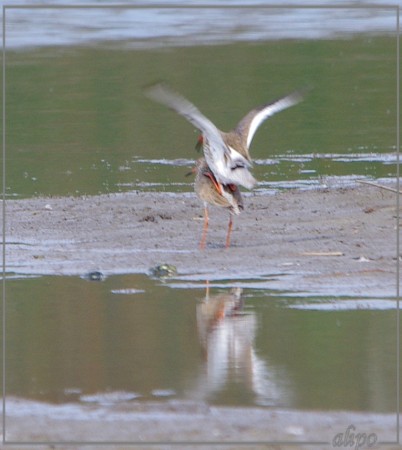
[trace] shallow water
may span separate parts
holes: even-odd
[[[255,161],[253,172],[259,183],[257,188],[264,191],[282,187],[315,186],[328,180],[341,184],[359,178],[396,177],[396,49],[394,37],[362,35],[343,39],[257,41],[215,45],[141,49],[119,47],[111,49],[101,45],[66,47],[47,47],[29,50],[8,50],[6,62],[6,193],[10,196],[93,194],[135,190],[192,191],[192,177],[185,177],[200,155],[194,149],[197,133],[185,120],[144,97],[142,87],[162,77],[190,99],[223,130],[230,129],[253,107],[304,86],[313,87],[304,102],[267,120],[257,132],[251,146],[251,154]]]
[[[49,402],[74,402],[112,404],[127,401],[178,399],[198,399],[212,404],[310,409],[392,412],[396,396],[395,369],[395,302],[391,299],[299,296],[269,289],[271,276],[256,280],[216,280],[207,285],[198,277],[162,281],[142,275],[112,276],[100,282],[74,277],[49,277],[12,279],[8,282],[6,383],[8,394]],[[234,297],[232,287],[243,290],[241,299]]]
[[[205,45],[229,42],[289,39],[319,39],[353,35],[357,33],[368,32],[380,34],[393,32],[396,26],[396,6],[392,6],[385,0],[378,0],[375,5],[364,0],[354,5],[344,0],[338,1],[335,5],[327,0],[322,0],[316,4],[304,1],[296,2],[290,0],[281,2],[280,7],[275,1],[247,0],[234,1],[229,4],[220,3],[215,0],[188,0],[185,4],[173,3],[168,0],[160,0],[156,2],[139,2],[123,5],[117,0],[111,1],[106,5],[99,0],[93,1],[90,6],[84,5],[78,0],[73,0],[66,4],[62,0],[43,1],[38,5],[6,5],[6,32],[8,48],[43,47],[51,42],[55,45],[71,45],[106,42],[108,46],[121,46],[122,41],[129,48],[152,48],[201,44]]]
[[[257,132],[251,148],[258,191],[263,194],[280,189],[313,189],[317,186],[339,187],[366,178],[394,178],[396,173],[396,49],[394,12],[363,9],[327,11],[320,9],[261,11],[255,8],[228,21],[218,9],[144,10],[118,8],[111,10],[7,10],[6,97],[6,194],[11,197],[75,195],[137,190],[184,192],[192,190],[192,179],[185,176],[199,155],[193,150],[198,134],[182,119],[145,99],[142,86],[163,78],[188,97],[222,129],[230,129],[250,108],[306,85],[314,88],[303,103],[269,120]],[[210,283],[207,303],[205,281],[196,276],[192,280],[176,279],[163,282],[140,275],[113,276],[101,282],[72,277],[11,278],[7,281],[6,384],[8,394],[52,402],[113,403],[154,399],[194,398],[221,405],[254,405],[283,408],[394,412],[396,392],[396,322],[393,301],[387,298],[320,297],[269,289],[273,273],[262,280],[215,280]],[[228,292],[237,285],[243,288],[244,307],[234,305]]]

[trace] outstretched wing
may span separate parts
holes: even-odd
[[[250,166],[250,162],[237,152],[227,146],[224,141],[220,132],[213,123],[200,112],[192,103],[163,83],[158,83],[145,88],[146,95],[153,100],[162,104],[173,110],[184,117],[198,129],[204,135],[204,153],[206,161],[218,181],[223,184],[240,184],[250,189],[256,182],[249,173],[249,178],[241,172],[245,170]]]
[[[269,117],[302,101],[304,98],[306,90],[297,90],[288,95],[273,102],[267,103],[256,108],[249,112],[239,123],[234,130],[245,139],[243,143],[248,150],[255,133],[260,125]]]

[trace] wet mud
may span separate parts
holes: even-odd
[[[6,270],[20,274],[84,275],[93,272],[99,272],[104,276],[115,274],[136,273],[151,274],[153,268],[162,264],[175,266],[178,277],[191,275],[200,279],[243,279],[274,274],[270,286],[274,289],[336,295],[368,295],[393,296],[396,291],[396,194],[369,185],[362,185],[355,188],[329,189],[306,191],[283,191],[273,195],[245,194],[245,211],[234,219],[231,248],[224,247],[229,215],[226,210],[211,207],[206,249],[200,252],[198,246],[203,224],[202,204],[193,193],[166,193],[136,192],[98,196],[10,200],[6,201]]]
[[[61,275],[81,275],[97,272],[103,276],[128,273],[152,274],[151,269],[162,264],[174,266],[177,271],[172,277],[212,280],[223,278],[241,280],[270,275],[270,288],[279,290],[304,293],[392,298],[396,293],[396,236],[396,193],[365,185],[353,188],[279,192],[273,195],[245,194],[245,211],[235,218],[231,248],[224,249],[228,213],[215,208],[210,208],[210,224],[206,249],[200,252],[198,245],[203,223],[201,204],[193,194],[181,194],[140,192],[71,198],[39,198],[6,201],[6,271],[22,275],[42,274]],[[66,442],[56,448],[93,448],[79,444],[95,439],[99,442],[116,442],[110,448],[127,448],[128,442],[157,443],[152,448],[177,448],[176,444],[167,445],[173,440],[184,442],[179,448],[221,448],[217,443],[226,442],[226,449],[255,448],[318,448],[307,442],[321,442],[320,448],[333,448],[333,439],[337,434],[346,432],[347,424],[352,424],[358,433],[375,434],[378,443],[395,439],[396,416],[391,414],[297,411],[257,408],[233,408],[217,407],[197,402],[163,402],[126,403],[106,406],[73,404],[49,405],[10,397],[7,408],[7,442],[43,442],[43,448],[53,448],[50,442]],[[210,442],[203,447],[191,442]],[[391,450],[398,445],[386,445]]]

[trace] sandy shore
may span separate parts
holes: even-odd
[[[130,193],[74,198],[39,198],[24,200],[7,200],[6,205],[6,271],[27,274],[82,275],[92,271],[99,271],[106,275],[128,273],[149,273],[149,269],[164,262],[176,266],[179,275],[192,275],[201,279],[249,279],[264,275],[274,275],[270,287],[276,289],[338,295],[394,296],[396,291],[396,198],[394,193],[365,185],[354,188],[306,191],[286,191],[273,195],[245,195],[245,211],[235,219],[231,249],[224,248],[228,215],[225,209],[210,208],[210,225],[206,251],[199,251],[198,244],[202,227],[202,206],[194,194],[150,193]]]
[[[158,403],[134,403],[126,402],[115,405],[81,405],[77,404],[51,405],[11,398],[8,402],[7,442],[44,443],[43,448],[53,448],[51,443],[66,443],[57,448],[69,449],[88,448],[99,448],[99,443],[111,443],[106,448],[116,449],[139,448],[173,449],[177,448],[192,449],[200,448],[215,449],[283,449],[334,448],[333,439],[343,433],[344,437],[349,424],[355,428],[350,431],[366,435],[366,445],[357,448],[367,448],[368,436],[378,444],[388,442],[387,448],[393,450],[398,445],[389,445],[396,437],[395,425],[396,419],[395,415],[389,415],[342,412],[308,412],[289,410],[271,410],[255,408],[235,408],[215,407],[200,403],[177,401]],[[194,442],[205,442],[206,446],[194,445]],[[350,445],[340,445],[341,448],[355,448]],[[88,447],[82,444],[91,442],[95,444]],[[166,445],[169,442],[180,442],[181,444]],[[134,442],[139,443],[136,447],[129,446]],[[227,443],[223,448],[219,443]],[[28,445],[22,448],[32,448]],[[150,443],[156,444],[148,447]]]

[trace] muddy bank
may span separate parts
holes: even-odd
[[[117,443],[106,448],[120,449],[128,448],[130,442],[137,442],[142,449],[141,443],[179,442],[183,445],[153,445],[156,449],[177,448],[193,449],[198,448],[218,449],[222,447],[216,444],[228,443],[223,447],[231,450],[238,449],[278,448],[283,449],[318,448],[333,448],[332,443],[334,437],[340,433],[345,434],[348,426],[353,425],[355,434],[364,433],[377,443],[394,441],[396,434],[395,428],[396,416],[391,414],[370,414],[343,412],[310,412],[290,410],[272,410],[257,408],[235,408],[215,407],[202,403],[178,401],[147,403],[125,402],[113,405],[89,405],[75,404],[53,405],[11,398],[7,401],[7,442],[67,443],[58,448],[98,448],[101,442]],[[92,441],[96,443],[92,447],[81,445]],[[206,442],[205,446],[191,445],[195,442]],[[398,446],[387,445],[390,450]],[[44,444],[42,448],[54,448]],[[273,445],[262,444],[265,443],[278,443]],[[311,445],[302,443],[316,443]]]
[[[226,278],[242,279],[268,275],[278,275],[272,279],[272,288],[344,295],[394,296],[396,281],[396,198],[394,193],[365,185],[353,188],[316,190],[312,191],[285,191],[272,195],[245,194],[245,211],[235,219],[230,250],[224,248],[228,215],[225,210],[210,208],[210,225],[206,250],[200,252],[198,245],[202,227],[202,206],[193,193],[183,194],[140,192],[73,198],[39,198],[23,200],[7,200],[6,205],[6,271],[24,274],[82,275],[95,270],[107,275],[120,273],[149,273],[149,268],[162,263],[176,265],[179,276],[188,275],[212,280]]]
[[[270,288],[302,293],[376,297],[394,296],[396,292],[396,195],[367,185],[354,188],[307,191],[286,191],[273,195],[250,194],[245,196],[245,210],[234,222],[232,248],[225,250],[224,245],[228,217],[225,211],[211,208],[209,233],[206,251],[197,250],[202,227],[202,206],[194,194],[134,193],[72,198],[38,198],[26,200],[8,200],[6,204],[7,271],[19,274],[83,275],[95,270],[106,275],[128,273],[149,273],[150,268],[162,263],[168,263],[177,266],[178,279],[225,279],[244,280],[265,277]],[[261,408],[238,408],[218,407],[195,401],[140,402],[133,401],[107,405],[75,403],[52,405],[9,397],[6,408],[6,442],[44,442],[43,446],[31,447],[25,443],[23,448],[55,448],[49,443],[70,442],[56,447],[65,449],[99,448],[99,444],[84,446],[81,442],[118,442],[106,448],[123,449],[131,442],[157,443],[152,448],[209,448],[223,448],[215,443],[228,442],[227,449],[242,449],[274,448],[278,449],[333,448],[332,440],[339,433],[345,433],[348,426],[353,425],[358,433],[375,434],[378,442],[395,441],[396,416],[392,414],[304,411]],[[182,446],[161,444],[173,439],[187,443]],[[206,446],[195,446],[192,442],[210,441]],[[255,442],[274,442],[275,445],[259,445]],[[386,445],[391,450],[397,445]]]

